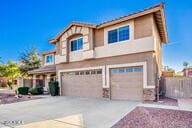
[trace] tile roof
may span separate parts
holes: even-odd
[[[36,74],[45,73],[49,73],[56,72],[56,65],[52,65],[48,66],[44,66],[37,69],[36,69],[29,71],[28,70],[28,74]]]
[[[42,55],[50,54],[51,53],[55,53],[57,51],[55,50],[48,50],[50,51],[42,52]]]
[[[119,17],[120,18],[111,19],[113,20],[106,21],[97,25],[98,26],[108,23],[114,21],[128,17],[142,12],[155,8],[160,6],[164,6],[164,3],[160,3],[160,4],[155,5],[151,7],[147,8],[137,12],[123,16]]]
[[[142,16],[149,14],[154,13],[155,20],[157,23],[158,28],[162,42],[167,43],[168,43],[168,39],[167,32],[166,24],[164,12],[164,3],[161,3],[156,5],[145,9],[141,11],[124,16],[108,21],[102,23],[97,25],[92,24],[88,23],[77,22],[73,22],[66,27],[65,28],[62,32],[61,32],[53,39],[49,40],[50,43],[56,43],[58,40],[62,35],[65,32],[72,26],[75,25],[80,26],[84,26],[92,28],[98,29],[112,25],[119,23],[136,18]]]

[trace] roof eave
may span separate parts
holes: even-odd
[[[158,6],[156,7],[142,11],[140,11],[140,12],[129,15],[122,18],[113,20],[99,25],[98,24],[96,28],[100,29],[101,28],[113,25],[119,23],[129,20],[142,16],[152,13],[153,13],[162,9],[162,7],[160,6]]]
[[[56,50],[49,50],[51,51],[43,52],[42,55],[52,54],[50,53],[56,53]]]
[[[49,41],[51,44],[55,44],[58,40],[54,39],[50,39]]]
[[[162,16],[163,21],[162,19],[163,24],[164,34],[165,37],[164,38],[163,43],[168,44],[168,33],[167,31],[166,20],[164,11],[164,7],[162,7],[160,11]]]

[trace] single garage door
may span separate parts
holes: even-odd
[[[62,73],[62,95],[67,96],[71,96],[88,97],[101,98],[102,96],[102,70],[89,70],[87,71],[79,71],[64,73]]]
[[[111,98],[114,99],[131,100],[142,100],[143,98],[143,67],[141,66],[137,66],[139,67],[135,67],[117,68],[111,69],[111,79],[110,77],[111,85]]]

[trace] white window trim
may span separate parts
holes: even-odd
[[[104,29],[104,45],[114,45],[120,43],[129,42],[133,40],[134,38],[134,21],[132,20],[130,21],[125,24],[114,26],[107,28]],[[129,40],[120,41],[112,43],[109,44],[108,41],[108,33],[109,31],[123,27],[126,27],[124,26],[129,26]]]
[[[83,46],[82,44],[82,48],[78,50],[72,51],[71,50],[71,42],[77,40],[81,38],[83,39],[83,37],[82,35],[81,37],[77,37],[70,40],[70,52],[76,52],[83,51]],[[83,44],[84,44],[84,40],[83,40]]]
[[[129,25],[124,25],[116,28],[110,29],[112,30],[107,30],[107,43],[110,45],[116,43],[121,43],[125,42],[130,41],[130,33],[131,33],[130,29],[130,25],[128,24]],[[129,39],[127,40],[119,41],[119,28],[125,27],[128,26],[129,28]],[[108,32],[113,30],[117,29],[117,42],[109,43],[108,40]]]
[[[61,86],[61,73],[65,72],[80,71],[89,70],[93,70],[102,69],[102,87],[105,88],[106,88],[106,84],[105,83],[106,80],[105,73],[106,75],[105,70],[105,66],[96,66],[98,67],[93,67],[79,68],[72,69],[58,70],[58,78],[60,88]],[[61,89],[59,90],[61,91]],[[59,93],[61,94],[61,92]]]
[[[110,88],[110,69],[115,68],[127,67],[138,66],[143,66],[143,88],[155,88],[155,85],[147,85],[147,62],[139,62],[135,63],[131,63],[123,64],[109,65],[106,66],[106,78],[107,82],[106,87],[109,88]]]
[[[48,54],[46,55],[45,56],[45,65],[53,65],[55,60],[54,55],[55,54]],[[47,63],[47,56],[52,56],[53,57],[53,61],[51,63]]]

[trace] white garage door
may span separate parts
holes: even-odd
[[[78,71],[74,72],[62,73],[62,95],[67,96],[73,96],[86,97],[90,97],[101,98],[102,96],[102,70],[90,70],[86,71]]]
[[[143,98],[143,67],[141,66],[137,66],[139,67],[135,67],[117,68],[111,69],[111,76],[110,80],[111,84],[111,98],[114,99],[132,100],[142,100]]]

